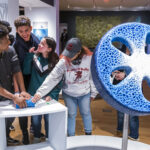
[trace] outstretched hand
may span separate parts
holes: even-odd
[[[46,102],[48,102],[53,99],[49,96],[48,95],[45,99]]]
[[[38,52],[36,49],[35,51],[35,47],[33,47],[29,49],[29,52],[32,53],[37,54]]]
[[[35,94],[33,98],[32,97],[32,102],[35,103],[42,98],[41,97],[39,94]]]

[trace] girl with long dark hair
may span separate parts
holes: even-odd
[[[33,95],[37,92],[36,91],[41,85],[45,79],[53,69],[59,60],[59,58],[57,54],[55,53],[56,43],[54,39],[50,37],[46,37],[42,39],[39,45],[37,50],[33,50],[35,49],[33,48],[30,49],[30,53],[26,59],[25,58],[26,63],[25,64],[27,65],[23,71],[24,71],[24,75],[25,74],[31,73],[31,78],[29,86],[28,91],[31,95]],[[36,116],[32,116],[32,120],[34,132],[34,138],[33,143],[37,143],[40,142],[41,130],[41,123],[42,115],[38,115]],[[59,94],[61,87],[61,83],[58,83],[53,89],[52,91],[47,93],[44,98],[47,102],[48,101],[51,99],[59,100],[58,99]],[[45,129],[46,133],[46,137],[48,137],[48,115],[44,113]]]

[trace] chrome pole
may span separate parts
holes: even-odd
[[[128,131],[129,119],[129,115],[128,114],[124,114],[124,118],[123,131],[122,143],[122,147],[121,150],[127,150],[128,142]]]

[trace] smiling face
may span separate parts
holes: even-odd
[[[51,53],[52,49],[53,48],[49,48],[46,42],[46,40],[47,39],[43,38],[40,43],[37,50],[38,50],[39,53],[42,53],[43,57],[47,58],[50,51]]]
[[[19,26],[16,30],[16,32],[21,36],[19,37],[23,38],[23,40],[27,42],[28,41],[30,40],[31,30],[32,32],[32,26]]]

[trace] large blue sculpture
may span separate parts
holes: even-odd
[[[132,115],[145,115],[150,114],[150,102],[144,96],[142,92],[142,83],[143,79],[147,80],[150,85],[150,55],[145,53],[145,47],[147,38],[150,33],[150,26],[145,24],[139,23],[127,23],[116,26],[109,31],[103,37],[98,44],[93,55],[91,67],[92,72],[92,76],[96,87],[102,97],[111,105],[118,110],[125,113]],[[110,79],[111,74],[115,70],[119,70],[121,69],[125,70],[128,75],[125,79],[118,84],[117,85],[113,85]],[[131,55],[129,56],[120,51],[112,44],[115,40],[125,44],[130,50]]]

